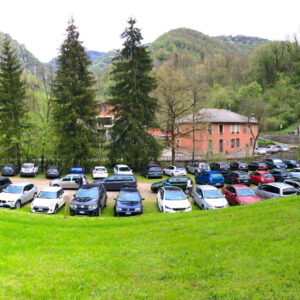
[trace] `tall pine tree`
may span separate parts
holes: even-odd
[[[142,37],[140,29],[135,27],[136,20],[131,18],[128,22],[129,26],[124,31],[121,36],[125,40],[120,55],[113,59],[111,76],[114,83],[110,89],[111,98],[109,103],[114,107],[113,111],[115,114],[115,122],[111,132],[112,141],[109,147],[109,157],[113,163],[121,160],[138,170],[142,164],[151,160],[156,160],[160,152],[160,147],[156,140],[152,136],[147,133],[147,128],[153,128],[155,125],[154,121],[157,104],[157,100],[153,98],[148,94],[156,88],[156,80],[151,74],[153,67],[151,58],[146,47],[141,45]]]
[[[92,147],[95,140],[96,130],[96,114],[95,110],[96,106],[94,84],[94,78],[88,68],[91,63],[79,38],[79,34],[72,18],[67,28],[67,36],[60,49],[60,55],[57,60],[57,67],[56,76],[53,82],[53,93],[52,114],[53,124],[58,140],[56,153],[64,162],[67,167],[73,164],[85,164],[87,160],[91,157]]]
[[[21,158],[22,152],[21,137],[24,132],[23,119],[26,112],[25,99],[25,83],[22,78],[23,68],[16,52],[12,47],[10,39],[6,36],[3,43],[0,56],[0,141],[2,150],[12,158],[16,160],[19,166],[21,165]]]

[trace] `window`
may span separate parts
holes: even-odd
[[[231,139],[231,148],[235,148],[235,139]]]
[[[238,124],[236,125],[235,126],[235,132],[238,133],[240,132],[240,125]]]
[[[221,133],[221,135],[224,131],[223,125],[221,124],[219,124],[219,133]]]
[[[101,104],[100,107],[100,112],[106,112],[106,104]]]
[[[253,138],[251,136],[250,141],[250,146],[253,146]]]
[[[180,129],[178,125],[176,128],[177,135],[178,134],[180,133]]]
[[[234,133],[235,131],[235,125],[231,125],[230,127],[231,129],[231,133]]]
[[[180,139],[178,139],[176,140],[177,146],[178,147],[180,147]]]
[[[208,140],[208,149],[211,150],[212,150],[213,146],[213,141],[212,140]]]
[[[212,134],[213,130],[213,126],[214,125],[210,124],[208,125],[208,129],[207,129],[209,134]]]
[[[240,147],[240,139],[238,137],[236,140],[236,146],[237,148]]]
[[[245,135],[247,131],[246,126],[244,126],[243,131],[243,132]]]

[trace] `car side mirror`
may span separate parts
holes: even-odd
[[[117,201],[117,198],[114,198],[115,201]]]
[[[146,200],[144,199],[146,198],[141,198],[142,201]]]

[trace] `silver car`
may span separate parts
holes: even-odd
[[[210,171],[210,167],[208,163],[200,162],[196,162],[191,165],[187,166],[187,170],[188,172],[193,174],[200,173],[201,173],[202,170]]]
[[[69,174],[64,177],[52,180],[50,183],[50,186],[59,186],[65,189],[77,189],[79,188],[79,184],[80,176],[84,177],[83,178],[83,184],[87,184],[88,183],[86,179],[83,175],[75,174]]]
[[[258,188],[254,189],[253,189],[256,195],[260,197],[262,199],[268,199],[280,197],[285,197],[290,196],[297,195],[297,190],[292,186],[288,184],[280,182],[275,182],[271,183],[261,184]]]

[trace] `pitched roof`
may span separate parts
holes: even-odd
[[[211,123],[245,123],[249,122],[247,117],[233,112],[225,109],[216,109],[204,108],[200,110],[199,110],[197,114],[196,115],[196,119],[200,123],[204,122]],[[192,114],[189,115],[183,118],[178,121],[180,123],[188,123],[192,122]],[[257,121],[253,118],[252,117],[250,123],[257,123]]]

